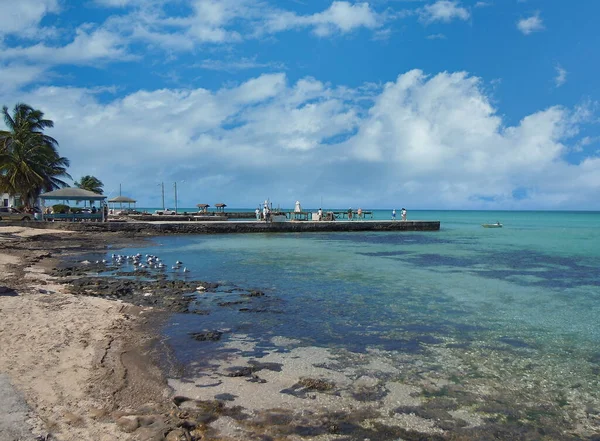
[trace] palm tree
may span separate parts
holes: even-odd
[[[55,139],[43,133],[45,129],[53,127],[53,122],[43,118],[44,114],[39,110],[34,109],[28,105],[19,103],[14,106],[13,115],[9,113],[8,108],[4,105],[2,112],[8,131],[0,131],[0,191],[6,192],[19,196],[27,207],[31,207],[43,191],[51,191],[68,185],[61,178],[71,178],[66,170],[69,165],[69,159],[59,156],[57,149],[59,144]]]
[[[87,175],[81,178],[80,180],[75,182],[74,185],[79,188],[94,192],[94,193],[101,194],[103,193],[103,188],[104,184],[100,180],[93,176]]]

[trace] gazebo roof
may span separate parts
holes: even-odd
[[[223,203],[219,203],[215,204],[215,207],[226,207],[227,205]]]
[[[208,204],[197,204],[197,207],[202,208],[210,207],[210,205]]]
[[[50,192],[39,195],[41,199],[58,200],[103,200],[108,197],[100,194],[99,194],[86,190],[74,187],[66,187]]]
[[[113,203],[136,203],[136,200],[133,199],[125,196],[118,196],[114,198],[108,200],[108,202]]]

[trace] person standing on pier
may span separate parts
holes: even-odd
[[[402,221],[406,221],[407,219],[407,210],[404,208],[402,208],[401,213],[401,217]]]
[[[255,211],[256,220],[259,221],[261,217],[261,213],[259,208],[258,207]]]
[[[352,220],[352,208],[349,208],[347,214],[348,212],[348,220]]]
[[[357,213],[357,217],[359,221],[362,220],[362,209],[360,208],[358,208]]]
[[[392,221],[395,221],[396,219],[396,211],[394,208],[392,211]]]

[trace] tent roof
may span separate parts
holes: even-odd
[[[215,207],[226,207],[227,205],[223,203],[219,203],[215,204]]]
[[[39,195],[41,199],[60,200],[101,200],[106,199],[106,196],[99,194],[86,190],[78,188],[68,187]]]
[[[108,202],[113,203],[117,203],[121,202],[126,203],[136,203],[136,200],[133,199],[125,196],[118,196],[114,198],[108,200]]]
[[[197,207],[210,207],[210,205],[208,204],[197,204]]]

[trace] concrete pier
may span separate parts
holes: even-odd
[[[153,235],[182,234],[214,234],[237,233],[289,233],[312,232],[393,231],[438,231],[440,227],[440,221],[427,221],[412,220],[408,221],[297,221],[279,222],[249,221],[185,221],[119,222],[30,222],[24,225],[39,228],[51,228],[80,231],[117,232],[145,233]]]

